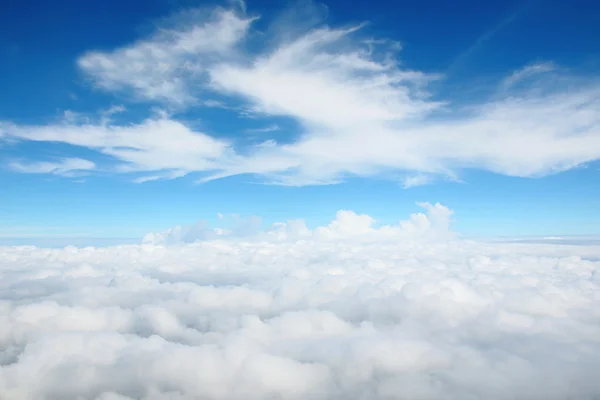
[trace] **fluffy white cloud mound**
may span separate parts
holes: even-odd
[[[188,243],[52,249],[29,247],[0,247],[0,398],[4,400],[51,399],[125,400],[129,399],[362,399],[596,399],[600,394],[600,383],[596,377],[600,364],[600,248],[597,244],[571,245],[556,243],[483,243],[461,240],[412,240],[424,231],[444,231],[450,210],[438,205],[425,205],[429,213],[418,214],[395,227],[377,228],[370,217],[345,211],[323,229],[310,230],[298,220],[244,237],[234,235]]]
[[[386,225],[377,227],[375,219],[368,215],[361,215],[349,210],[342,210],[338,211],[334,220],[326,226],[322,226],[310,231],[304,220],[293,220],[275,223],[267,230],[261,231],[261,219],[254,216],[247,218],[234,217],[234,224],[229,228],[212,228],[203,221],[191,226],[177,226],[162,232],[150,233],[144,236],[143,242],[147,244],[157,244],[168,245],[194,242],[204,240],[214,240],[226,238],[243,238],[247,240],[338,240],[342,239],[367,240],[401,239],[406,240],[450,239],[455,235],[449,228],[453,211],[447,207],[440,204],[418,203],[421,207],[426,209],[427,214],[421,213],[412,214],[409,220],[401,221],[396,225]]]

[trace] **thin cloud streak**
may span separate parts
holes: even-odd
[[[528,12],[530,12],[534,5],[534,0],[526,0],[523,5],[519,6],[510,14],[501,20],[495,25],[478,37],[474,43],[466,50],[457,56],[451,63],[446,70],[446,75],[450,75],[454,73],[477,51],[489,40],[499,32],[518,19],[522,17]]]

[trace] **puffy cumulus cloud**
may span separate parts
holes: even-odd
[[[172,244],[191,243],[203,240],[212,240],[222,238],[233,238],[252,237],[259,234],[262,222],[261,218],[254,216],[244,218],[234,215],[227,218],[230,223],[227,227],[212,228],[204,221],[200,221],[193,225],[185,226],[177,226],[158,233],[149,233],[144,236],[143,241],[145,243],[170,245]],[[273,225],[274,231],[279,231],[287,233],[287,223]]]
[[[399,44],[367,36],[364,25],[345,27],[326,26],[305,10],[286,14],[285,23],[268,24],[256,25],[257,16],[248,16],[242,6],[234,10],[218,9],[212,13],[190,11],[173,18],[155,34],[112,51],[88,52],[77,60],[79,67],[104,90],[132,92],[139,99],[177,109],[192,107],[186,111],[202,122],[212,117],[205,107],[219,107],[237,121],[234,132],[220,132],[233,140],[225,144],[220,135],[196,132],[173,116],[126,124],[96,125],[77,122],[39,126],[0,124],[0,136],[5,140],[17,139],[61,142],[99,150],[131,165],[116,172],[144,171],[152,174],[135,178],[137,182],[178,177],[187,172],[203,172],[200,181],[250,173],[269,183],[284,185],[333,184],[344,180],[348,176],[405,176],[404,187],[429,183],[441,178],[457,179],[464,168],[475,168],[517,177],[537,177],[563,171],[600,158],[600,84],[596,76],[573,76],[551,62],[529,65],[517,71],[508,71],[491,92],[471,104],[456,101],[445,93],[435,92],[429,82],[443,78],[443,74],[414,70],[402,62]],[[299,135],[264,128],[264,143],[252,144],[242,137],[250,127],[244,122],[247,116],[264,118],[268,128],[282,117],[292,120],[300,130]],[[307,23],[293,20],[292,15],[301,15]]]
[[[296,230],[299,234],[295,240],[277,240],[276,236],[222,238],[166,246],[149,244],[106,247],[49,249],[26,247],[0,247],[0,399],[50,399],[274,399],[593,399],[600,395],[600,384],[596,378],[600,362],[600,246],[593,244],[475,242],[455,239],[413,240],[415,235],[395,236],[393,240],[358,240],[356,234],[377,237],[372,218],[344,211],[325,230],[337,238],[311,233],[300,221],[277,226],[281,230]],[[439,205],[425,205],[428,215],[417,214],[395,229],[418,232],[446,227],[449,210]]]
[[[450,229],[452,210],[440,204],[417,203],[427,210],[427,214],[420,213],[412,214],[409,220],[401,221],[396,225],[376,226],[376,220],[369,215],[359,214],[349,210],[342,210],[338,211],[334,220],[326,226],[322,226],[312,230],[307,227],[304,220],[290,220],[286,222],[277,222],[265,230],[261,230],[261,219],[255,216],[244,219],[234,214],[232,224],[227,227],[212,228],[204,221],[200,221],[194,225],[173,227],[161,232],[149,233],[143,237],[143,243],[169,245],[227,238],[243,238],[247,240],[324,240],[353,239],[362,241],[407,239],[414,240],[432,240],[449,239],[455,236]]]

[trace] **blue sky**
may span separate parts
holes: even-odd
[[[116,1],[9,2],[0,15],[0,162],[0,238],[78,237],[129,238],[203,219],[216,223],[218,213],[260,216],[266,224],[300,217],[310,226],[327,223],[341,208],[369,214],[383,223],[392,223],[414,211],[416,201],[440,202],[455,211],[455,229],[468,236],[598,234],[600,216],[600,88],[599,5],[594,1],[412,2],[371,1],[353,5],[339,1],[323,3],[266,1],[211,3],[158,0],[146,2]]]

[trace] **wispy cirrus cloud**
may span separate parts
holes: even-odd
[[[254,128],[246,129],[245,132],[250,133],[266,133],[273,132],[281,130],[281,128],[276,124],[272,124],[267,126],[259,128]]]
[[[534,63],[514,72],[509,76],[502,81],[502,86],[505,90],[509,89],[519,82],[538,75],[554,71],[558,68],[554,63],[550,62],[540,62],[538,63]]]
[[[96,164],[93,162],[85,159],[77,158],[63,158],[57,161],[18,162],[12,162],[8,165],[12,170],[23,173],[42,174],[50,174],[71,177],[77,176],[96,169]]]
[[[257,175],[265,183],[288,185],[331,184],[341,182],[348,176],[375,177],[398,173],[409,178],[405,186],[435,181],[437,176],[456,180],[464,168],[476,168],[510,176],[537,177],[563,171],[600,158],[600,82],[596,77],[574,78],[551,63],[529,65],[518,71],[506,71],[506,78],[497,83],[499,90],[472,104],[437,101],[437,94],[430,92],[430,82],[444,76],[411,69],[401,63],[401,53],[395,43],[366,36],[363,25],[333,28],[322,24],[303,29],[287,24],[271,31],[271,36],[254,34],[252,26],[256,19],[239,11],[219,9],[201,18],[193,11],[181,26],[173,25],[145,39],[109,52],[89,52],[77,60],[81,68],[100,86],[109,91],[128,91],[139,99],[169,107],[188,107],[199,120],[210,118],[195,101],[203,97],[237,120],[225,141],[218,132],[203,133],[175,117],[164,115],[126,124],[72,121],[36,126],[6,123],[0,126],[4,138],[66,143],[89,148],[114,158],[114,172],[141,172],[148,176],[135,178],[139,181],[180,176],[184,173],[202,172],[201,182],[241,174]],[[264,143],[252,144],[235,139],[250,129],[239,116],[242,109],[268,121],[273,117],[291,118],[301,130],[282,145],[264,131]],[[562,79],[537,79],[526,85],[516,85],[551,69]],[[251,38],[253,46],[243,46]]]
[[[112,172],[132,173],[137,172],[161,172],[161,176],[174,178],[184,175],[188,172],[214,170],[222,167],[230,151],[229,144],[225,141],[213,138],[200,132],[195,132],[184,124],[163,116],[154,116],[137,124],[127,125],[114,125],[110,123],[99,123],[81,124],[63,121],[53,125],[37,126],[8,126],[7,130],[11,137],[22,140],[42,142],[58,142],[92,149],[111,157],[116,161],[111,168]],[[28,171],[61,171],[66,168],[84,167],[88,170],[93,169],[93,164],[80,165],[83,161],[76,159],[63,164],[35,163],[29,164],[13,163],[13,168]]]
[[[455,58],[447,69],[447,73],[452,73],[466,63],[467,60],[493,37],[512,23],[513,23],[521,17],[534,6],[534,1],[526,0],[519,5],[510,13],[488,29],[475,40],[473,44]]]
[[[403,179],[402,180],[403,187],[407,189],[413,187],[419,186],[426,185],[432,182],[432,178],[430,176],[421,174],[419,175],[412,175],[408,176]]]
[[[79,66],[95,83],[100,88],[108,91],[123,90],[130,90],[138,99],[163,102],[178,106],[194,102],[196,93],[193,84],[193,80],[202,80],[206,65],[230,54],[237,42],[245,36],[252,19],[239,16],[232,11],[219,8],[210,13],[194,10],[185,15],[181,15],[170,23],[180,22],[171,28],[162,28],[151,37],[111,52],[90,51],[76,60]]]

